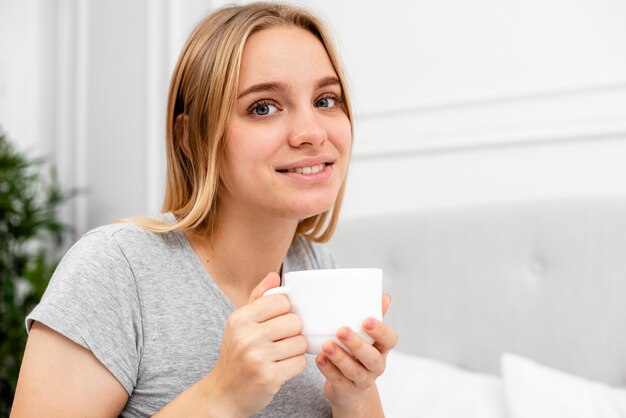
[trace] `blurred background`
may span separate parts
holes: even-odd
[[[626,194],[626,3],[622,0],[466,0],[364,2],[311,0],[296,2],[316,10],[333,28],[345,63],[355,104],[356,126],[353,161],[343,218],[354,218],[453,206],[559,196]],[[0,0],[0,123],[19,148],[33,155],[44,155],[56,163],[62,187],[87,190],[64,208],[63,219],[75,227],[76,238],[91,228],[127,215],[159,212],[164,185],[164,110],[169,77],[184,41],[193,26],[205,13],[227,2],[202,0]]]

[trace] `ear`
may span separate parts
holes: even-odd
[[[188,136],[189,128],[189,117],[185,114],[180,113],[176,118],[174,125],[174,132],[175,140],[182,150],[185,156],[190,160],[189,141],[189,134]]]

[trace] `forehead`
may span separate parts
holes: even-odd
[[[304,83],[308,81],[316,81],[324,77],[336,75],[325,48],[319,39],[309,31],[293,26],[279,26],[261,30],[251,35],[244,46],[239,79],[239,92],[253,84],[273,81],[287,83]]]

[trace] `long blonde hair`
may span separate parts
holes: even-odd
[[[305,9],[285,4],[259,2],[245,5],[220,8],[203,19],[195,28],[187,40],[174,70],[169,90],[166,126],[167,179],[165,195],[162,210],[172,212],[178,220],[172,224],[146,218],[134,218],[129,220],[153,232],[168,232],[174,230],[191,230],[211,236],[216,227],[220,182],[220,166],[224,153],[227,125],[232,113],[236,98],[240,66],[245,42],[251,34],[274,26],[291,25],[307,30],[316,36],[325,48],[339,80],[344,94],[344,106],[353,132],[352,115],[346,80],[335,45],[321,21]],[[325,242],[331,237],[335,229],[345,188],[345,178],[333,207],[327,211],[300,221],[296,232],[314,241]],[[181,145],[181,135],[186,135],[188,147],[185,151]]]

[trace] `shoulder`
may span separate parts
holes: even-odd
[[[110,254],[116,253],[120,255],[125,254],[136,249],[141,251],[145,255],[149,255],[152,250],[157,248],[170,247],[179,243],[178,232],[158,233],[149,231],[140,226],[133,223],[125,221],[102,226],[93,229],[86,233],[70,250],[70,252],[83,252],[104,251]],[[160,215],[159,220],[169,221],[165,215]]]
[[[286,265],[286,269],[291,271],[296,270],[327,269],[337,268],[335,260],[329,248],[326,244],[314,242],[299,234],[296,234],[287,255]]]
[[[56,269],[48,287],[47,294],[59,287],[66,290],[70,288],[92,288],[101,284],[108,288],[110,283],[114,283],[117,287],[133,278],[128,263],[118,239],[130,226],[119,224],[113,224],[92,229],[75,242],[63,257]]]
[[[40,302],[26,319],[27,331],[36,320],[90,351],[116,378],[123,385],[127,392],[131,393],[137,381],[137,372],[143,344],[143,321],[142,306],[134,269],[123,247],[129,237],[137,237],[147,232],[132,224],[121,223],[98,227],[88,232],[73,245],[58,265]]]
[[[75,285],[82,284],[92,286],[101,283],[107,286],[112,282],[116,287],[126,283],[131,286],[135,279],[136,274],[144,270],[146,265],[151,265],[163,260],[163,262],[174,253],[173,248],[181,248],[180,239],[176,232],[168,233],[155,233],[129,222],[121,222],[95,228],[83,235],[66,253],[59,264],[51,280],[52,285],[58,281]]]

